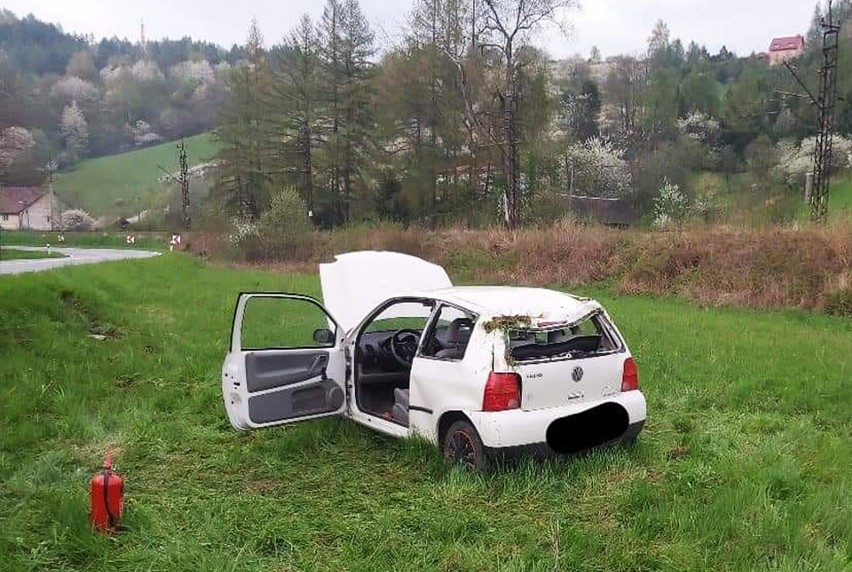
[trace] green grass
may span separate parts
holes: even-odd
[[[830,216],[840,214],[844,216],[852,217],[852,178],[845,178],[837,180],[832,184],[829,196],[829,212]]]
[[[0,260],[38,259],[49,258],[61,258],[65,255],[56,252],[36,251],[21,250],[4,248],[0,248]]]
[[[58,242],[58,232],[24,231],[4,231],[0,237],[0,243],[5,245],[28,246],[44,246],[48,244],[58,247],[124,248],[147,250],[166,250],[171,235],[167,233],[155,232],[132,232],[136,237],[136,242],[132,246],[126,244],[127,232],[119,230],[106,231],[64,232],[64,242]]]
[[[852,401],[852,322],[796,312],[759,313],[734,309],[704,309],[672,298],[618,297],[592,290],[607,305],[635,352],[649,405],[649,422],[636,447],[611,449],[553,462],[526,462],[481,476],[446,467],[432,446],[390,439],[344,420],[331,419],[242,434],[230,429],[221,401],[219,376],[237,292],[258,289],[320,293],[314,276],[210,267],[177,254],[157,259],[77,267],[42,274],[0,278],[0,420],[0,568],[7,570],[364,570],[600,570],[849,570],[852,565],[852,432],[848,415]],[[92,533],[87,523],[87,482],[109,448],[126,480],[126,532],[111,538]],[[89,338],[89,332],[107,335],[105,342]]]
[[[56,176],[55,188],[57,196],[67,204],[84,209],[94,216],[109,215],[122,215],[129,216],[148,206],[156,195],[162,191],[165,185],[157,181],[163,174],[158,165],[173,173],[178,171],[178,159],[175,141],[127,153],[83,161],[71,171],[60,173]],[[190,167],[209,161],[218,151],[217,145],[208,133],[185,139]]]

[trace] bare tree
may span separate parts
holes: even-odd
[[[456,52],[448,54],[458,66],[466,106],[468,127],[473,131],[476,139],[484,140],[498,149],[505,178],[503,213],[506,226],[513,229],[521,223],[522,200],[520,148],[522,143],[519,106],[521,80],[524,66],[531,61],[524,56],[524,48],[529,45],[532,34],[546,23],[552,23],[564,30],[560,17],[569,9],[576,7],[577,0],[474,0],[471,7],[458,7],[458,16],[468,19],[468,25],[462,28],[471,30],[469,41],[456,42],[450,46]],[[477,86],[473,85],[471,69],[483,65],[487,70],[486,76],[491,80],[488,87],[494,107],[490,109],[482,105],[476,96]],[[499,114],[495,122],[494,113]]]

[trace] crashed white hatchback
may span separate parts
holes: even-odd
[[[637,368],[623,337],[598,302],[546,289],[503,287],[454,287],[443,268],[411,256],[388,252],[357,252],[337,256],[335,262],[319,266],[325,305],[305,295],[276,293],[240,293],[234,315],[229,352],[222,368],[223,398],[230,421],[236,429],[247,430],[339,414],[387,434],[402,437],[418,434],[439,445],[448,458],[476,469],[484,468],[493,455],[528,448],[558,453],[570,453],[617,440],[635,440],[646,420],[646,401],[639,388]]]

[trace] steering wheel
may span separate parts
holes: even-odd
[[[407,367],[411,366],[419,344],[421,335],[419,331],[412,329],[399,329],[390,337],[390,347],[392,355],[400,365]]]

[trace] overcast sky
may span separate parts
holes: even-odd
[[[598,46],[604,56],[618,54],[636,54],[642,50],[656,20],[663,19],[669,26],[673,37],[680,37],[686,46],[692,39],[716,53],[723,44],[740,55],[767,50],[772,36],[806,34],[816,0],[581,0],[582,8],[566,14],[566,19],[573,24],[574,32],[568,39],[554,30],[541,35],[537,43],[557,59],[576,54],[588,55],[592,46]],[[167,37],[176,39],[187,35],[228,46],[244,42],[251,19],[255,17],[268,44],[279,42],[305,12],[318,19],[325,0],[1,0],[0,5],[22,16],[31,13],[42,20],[60,24],[65,31],[93,35],[98,39],[115,35],[136,41],[140,34],[140,22],[144,20],[148,39]],[[401,37],[406,14],[413,0],[360,0],[382,46],[391,45]]]

